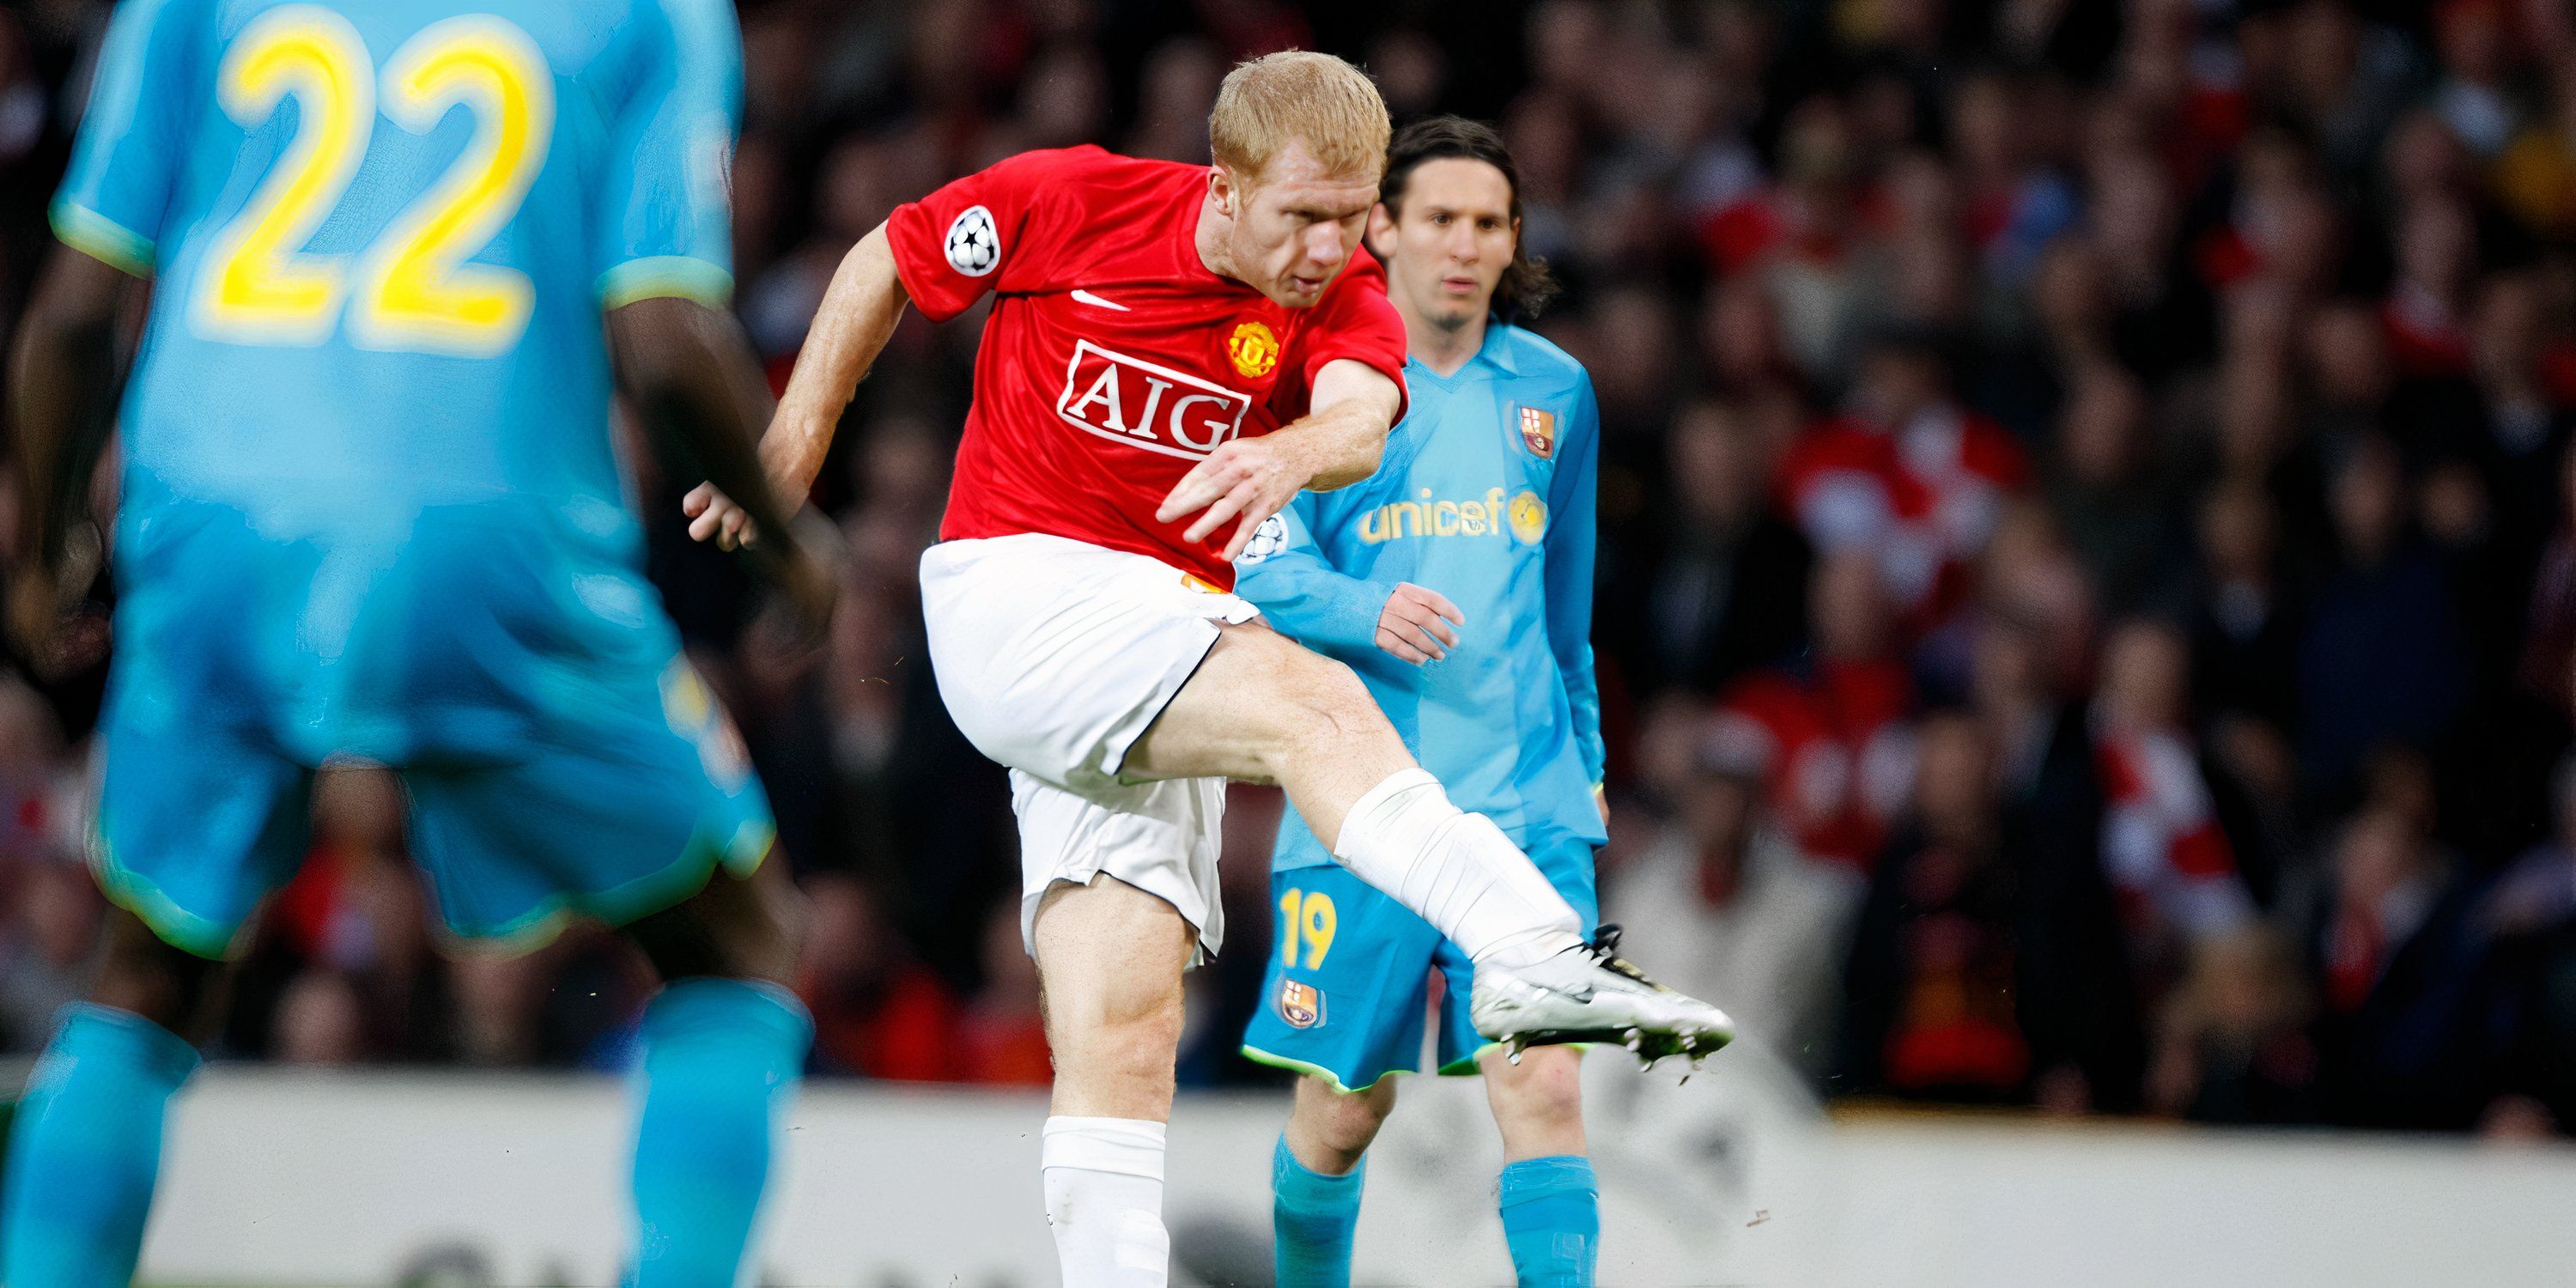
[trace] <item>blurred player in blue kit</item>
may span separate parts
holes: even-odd
[[[70,1009],[34,1074],[11,1136],[0,1230],[0,1279],[19,1288],[102,1288],[131,1281],[154,1183],[167,1100],[188,1076],[259,906],[298,866],[316,770],[352,760],[398,772],[411,802],[411,843],[447,928],[460,939],[526,946],[573,913],[621,924],[667,981],[645,1012],[632,1284],[732,1285],[812,1026],[785,984],[795,961],[793,892],[763,864],[773,837],[764,796],[651,588],[611,445],[610,396],[619,389],[676,477],[710,478],[784,527],[752,452],[769,400],[728,305],[731,283],[726,177],[741,95],[740,37],[726,0],[128,0],[115,14],[53,222],[64,243],[37,286],[14,361],[12,415],[25,491],[13,625],[34,639],[85,577],[87,481],[113,426],[122,426],[125,474],[113,548],[119,597],[93,866],[116,907],[93,1003]],[[828,611],[830,579],[792,538],[763,544],[768,570],[809,619]],[[119,317],[148,289],[149,319],[127,383],[119,366]]]
[[[1374,478],[1337,492],[1301,494],[1241,557],[1238,591],[1286,634],[1356,669],[1410,748],[1464,807],[1491,816],[1590,924],[1597,918],[1593,850],[1606,840],[1601,735],[1590,639],[1598,415],[1588,374],[1556,346],[1501,319],[1533,313],[1552,291],[1544,266],[1521,252],[1516,168],[1496,133],[1476,122],[1434,117],[1396,133],[1368,235],[1408,334],[1410,406]],[[1470,963],[1430,925],[1341,869],[1293,809],[1282,821],[1273,861],[1278,933],[1263,1002],[1243,1041],[1249,1058],[1304,1072],[1273,1163],[1277,1278],[1287,1288],[1348,1284],[1365,1151],[1395,1105],[1390,1073],[1418,1068],[1433,970],[1446,981],[1437,1035],[1440,1072],[1483,1075],[1507,1154],[1499,1189],[1503,1229],[1522,1285],[1591,1285],[1598,1237],[1596,1186],[1584,1149],[1575,1046],[1532,1047],[1514,1062],[1467,1023]]]

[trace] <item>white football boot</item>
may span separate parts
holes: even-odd
[[[1480,1036],[1504,1043],[1514,1056],[1524,1047],[1568,1043],[1602,1043],[1623,1046],[1647,1064],[1674,1054],[1695,1060],[1719,1050],[1734,1038],[1734,1022],[1717,1008],[1654,982],[1616,954],[1620,927],[1605,923],[1589,943],[1569,948],[1530,966],[1515,968],[1486,963],[1476,968],[1469,1015]]]

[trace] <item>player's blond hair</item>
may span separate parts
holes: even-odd
[[[1377,177],[1382,170],[1391,132],[1389,113],[1375,84],[1364,72],[1340,58],[1324,53],[1290,50],[1270,54],[1238,64],[1222,81],[1209,122],[1212,159],[1250,182],[1259,182],[1273,159],[1293,141],[1301,139],[1330,174]]]

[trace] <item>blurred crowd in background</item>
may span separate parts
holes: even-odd
[[[1206,107],[1231,61],[1289,45],[1363,61],[1400,119],[1449,110],[1498,121],[1518,156],[1527,239],[1570,288],[1536,327],[1590,366],[1604,418],[1599,659],[1613,766],[1604,905],[1649,969],[1723,1005],[1827,1094],[2245,1121],[2561,1134],[2576,1124],[2576,456],[2576,5],[2563,0],[1783,0],[1779,1],[745,0],[746,128],[734,165],[739,313],[781,383],[837,260],[898,203],[1017,150],[1080,143],[1204,163]],[[1034,973],[1019,944],[1007,785],[942,714],[923,655],[914,562],[935,534],[978,330],[911,318],[859,394],[815,495],[854,553],[829,639],[801,642],[730,559],[685,540],[673,480],[633,452],[657,582],[751,744],[815,915],[801,986],[818,1019],[817,1071],[875,1078],[1043,1083]],[[427,935],[390,778],[326,775],[310,860],[250,950],[219,1055],[292,1061],[616,1067],[649,979],[616,940],[577,929],[530,956],[446,955]],[[110,648],[105,587],[58,651],[0,677],[0,1045],[31,1050],[80,983],[102,906],[78,859],[87,746]],[[25,0],[0,13],[0,327],[13,317],[50,242],[42,226],[107,4]],[[1186,1084],[1265,1080],[1233,1051],[1259,987],[1274,795],[1238,787],[1227,826],[1230,953],[1194,977]]]

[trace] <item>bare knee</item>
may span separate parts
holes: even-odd
[[[1071,1060],[1105,1076],[1169,1081],[1185,1011],[1177,981],[1166,987],[1158,981],[1132,977],[1096,977],[1062,970],[1045,975],[1042,985],[1046,1032],[1060,1066]]]
[[[1041,970],[1044,1027],[1056,1070],[1054,1112],[1061,1115],[1166,1120],[1174,1094],[1175,1064],[1185,1011],[1176,970],[1167,986],[1138,972],[1105,972],[1095,966]]]
[[[1328,1175],[1344,1175],[1356,1166],[1393,1111],[1395,1100],[1395,1083],[1387,1078],[1357,1092],[1340,1091],[1324,1078],[1308,1077],[1299,1080],[1286,1136],[1291,1151],[1306,1168]]]
[[[1035,931],[1045,1029],[1056,1067],[1055,1113],[1066,1115],[1162,1119],[1168,1116],[1173,1090],[1175,1059],[1184,1017],[1181,975],[1196,933],[1169,903],[1105,876],[1089,887],[1060,886],[1041,907]]]
[[[1521,1158],[1584,1152],[1579,1051],[1568,1047],[1541,1047],[1526,1052],[1517,1066],[1495,1052],[1483,1057],[1489,1101],[1510,1157]]]
[[[1392,737],[1392,730],[1356,671],[1346,664],[1296,647],[1282,656],[1275,692],[1280,702],[1280,737],[1274,751],[1274,780],[1283,776],[1288,767],[1312,757],[1327,757],[1349,751],[1354,744],[1380,734]]]

